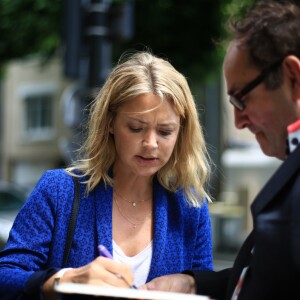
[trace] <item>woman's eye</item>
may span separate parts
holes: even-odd
[[[139,132],[143,129],[138,127],[133,127],[129,126],[130,131],[131,131],[135,133]]]
[[[162,136],[168,136],[172,134],[172,131],[161,130],[159,131]]]

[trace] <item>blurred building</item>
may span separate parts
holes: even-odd
[[[82,125],[86,118],[86,106],[94,92],[102,85],[111,69],[111,48],[112,40],[116,42],[129,40],[133,34],[133,16],[134,12],[133,1],[127,0],[120,3],[111,3],[111,1],[96,1],[64,0],[64,12],[63,57],[51,59],[45,63],[36,57],[9,63],[0,92],[1,115],[0,136],[1,143],[0,150],[0,179],[14,182],[25,187],[32,188],[45,170],[67,165],[76,157],[74,153],[79,147],[78,143],[82,141]]]
[[[1,142],[1,179],[7,181],[11,181],[30,189],[35,185],[38,179],[45,170],[55,168],[64,164],[65,158],[61,148],[61,144],[62,140],[67,139],[70,133],[63,121],[62,112],[62,94],[66,87],[69,83],[64,79],[62,72],[62,65],[59,59],[55,58],[45,64],[37,57],[19,61],[14,61],[8,64],[5,77],[2,83],[1,96],[2,117],[1,122],[2,131]]]

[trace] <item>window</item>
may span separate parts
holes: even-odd
[[[35,141],[48,140],[53,139],[55,130],[54,125],[54,115],[55,93],[55,89],[53,87],[45,86],[39,85],[41,86],[28,86],[22,89],[21,97],[23,104],[23,136],[26,141]]]
[[[53,127],[52,114],[52,110],[53,96],[46,94],[42,95],[27,96],[25,99],[25,129],[28,133],[31,132],[33,133],[48,130]]]

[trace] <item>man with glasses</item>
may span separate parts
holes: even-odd
[[[158,278],[147,284],[144,288],[209,295],[213,299],[239,300],[300,299],[300,148],[299,144],[300,128],[300,5],[285,1],[257,1],[242,19],[232,22],[230,26],[232,37],[228,47],[223,66],[229,98],[234,110],[235,126],[239,129],[248,129],[254,134],[262,150],[266,155],[276,157],[284,161],[276,172],[254,200],[251,206],[254,227],[252,231],[242,246],[232,268],[217,272],[209,271],[186,271],[181,274],[174,274]]]

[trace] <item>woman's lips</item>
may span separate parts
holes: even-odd
[[[160,160],[156,157],[149,157],[137,155],[136,158],[137,158],[139,162],[146,164],[155,164]]]

